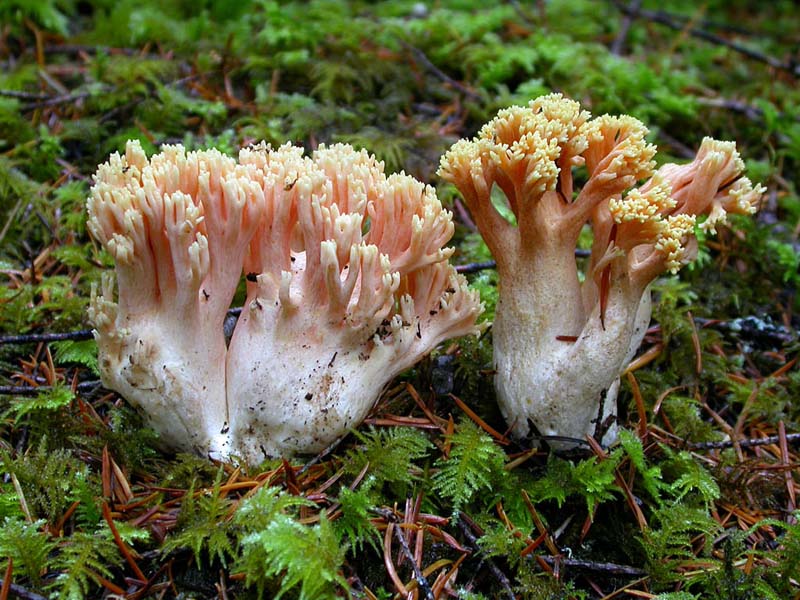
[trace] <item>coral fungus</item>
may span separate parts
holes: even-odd
[[[238,455],[251,464],[269,456],[319,451],[362,421],[388,382],[445,339],[474,332],[482,305],[447,261],[453,251],[442,247],[454,233],[450,213],[442,208],[433,189],[404,174],[384,175],[383,164],[367,153],[344,145],[321,147],[310,157],[288,144],[277,150],[261,145],[241,150],[238,161],[214,151],[186,152],[179,146],[169,146],[148,161],[138,144],[130,142],[124,156],[115,155],[99,168],[88,204],[90,231],[114,257],[119,289],[116,304],[110,277],[91,303],[90,318],[96,329],[103,381],[141,409],[167,445],[178,449]],[[227,348],[222,323],[244,270],[247,280],[247,302]]]
[[[664,271],[675,272],[696,255],[695,229],[697,216],[708,215],[699,227],[712,233],[729,213],[752,214],[764,190],[741,175],[744,167],[733,143],[706,138],[692,163],[684,165],[666,164],[655,171],[655,146],[646,141],[647,128],[633,117],[603,115],[594,119],[575,102],[553,93],[530,102],[529,106],[504,109],[481,129],[476,139],[459,141],[442,157],[440,175],[457,186],[496,260],[501,283],[493,330],[496,390],[502,411],[516,436],[549,436],[556,446],[567,447],[572,444],[554,438],[584,439],[588,434],[609,443],[616,435],[616,399],[620,374],[640,344],[650,319],[650,283]],[[574,253],[580,233],[587,223],[591,225],[594,241],[585,280],[580,279]],[[492,192],[496,185],[502,192],[516,219],[516,225],[503,218],[493,203]],[[577,167],[586,167],[587,181],[576,193],[573,176]]]

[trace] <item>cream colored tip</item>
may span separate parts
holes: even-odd
[[[612,198],[609,202],[609,209],[616,223],[623,223],[635,221],[641,223],[656,221],[661,219],[661,217],[676,206],[676,201],[671,197],[672,189],[669,182],[656,175],[646,188],[633,189],[623,198]]]
[[[685,247],[687,237],[693,234],[696,219],[695,215],[681,214],[670,216],[662,222],[663,226],[655,246],[656,250],[665,255],[665,269],[674,274],[684,265]]]
[[[702,142],[697,154],[697,158],[710,163],[710,168],[715,169],[719,169],[723,167],[726,162],[731,161],[731,170],[737,173],[741,173],[745,167],[744,162],[741,158],[736,147],[736,143],[732,141],[722,141],[714,139],[710,137],[705,137]]]
[[[437,171],[437,175],[450,182],[455,184],[459,179],[469,174],[472,163],[476,160],[480,161],[480,154],[481,146],[474,141],[464,139],[460,139],[440,158],[440,165]]]

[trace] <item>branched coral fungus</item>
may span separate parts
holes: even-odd
[[[93,295],[89,315],[96,331],[103,382],[141,409],[166,445],[185,451],[224,453],[228,449],[225,374],[226,345],[222,325],[241,275],[242,260],[263,211],[262,192],[252,179],[252,169],[215,151],[185,153],[181,146],[167,146],[149,161],[137,142],[129,142],[124,156],[115,155],[99,167],[87,205],[90,231],[115,259],[119,301],[113,302],[113,280],[106,276],[101,295]]]
[[[264,175],[265,215],[245,261],[245,272],[259,275],[248,277],[248,297],[231,343],[228,364],[228,391],[234,434],[244,455],[256,459],[269,455],[321,449],[363,419],[385,384],[446,338],[474,332],[481,303],[447,262],[452,250],[441,248],[454,232],[450,212],[444,211],[433,190],[405,174],[384,176],[382,164],[365,152],[343,145],[317,149],[312,158],[304,157],[298,149],[287,145],[274,152],[254,152],[242,156],[244,164],[257,164]]]
[[[137,143],[129,143],[125,156],[115,155],[99,168],[88,204],[90,230],[115,259],[119,293],[115,304],[111,279],[105,279],[102,294],[93,297],[89,316],[96,329],[103,381],[141,409],[169,447],[224,455],[235,452],[251,463],[270,456],[320,450],[364,419],[386,384],[444,339],[477,331],[475,321],[482,307],[447,261],[452,251],[442,247],[454,233],[450,213],[443,210],[432,189],[403,174],[385,177],[382,164],[369,154],[341,145],[316,150],[312,159],[290,144],[274,151],[263,145],[241,150],[238,161],[213,151],[187,153],[179,146],[168,147],[148,161]],[[248,284],[248,298],[228,348],[223,335],[223,320],[245,268]]]
[[[654,172],[656,147],[646,141],[647,129],[633,117],[604,115],[593,119],[575,102],[553,93],[530,102],[529,106],[504,109],[481,129],[476,139],[459,141],[442,157],[440,175],[458,187],[497,262],[501,286],[493,332],[497,395],[504,414],[516,436],[538,435],[582,439],[589,434],[608,443],[615,438],[616,399],[620,373],[640,344],[650,318],[649,284],[663,271],[675,272],[695,255],[694,229],[698,215],[708,215],[700,227],[712,233],[728,212],[746,214],[754,212],[763,190],[741,175],[744,167],[733,143],[705,138],[695,159],[687,165],[666,164]],[[585,281],[579,278],[574,252],[581,230],[589,222],[595,239]],[[503,218],[491,201],[495,185],[504,194],[517,222],[516,226]],[[579,191],[574,190],[573,168],[585,165],[589,178]]]

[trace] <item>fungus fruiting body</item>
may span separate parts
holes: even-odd
[[[235,438],[241,439],[240,451],[250,457],[321,450],[363,419],[386,383],[446,338],[476,332],[475,320],[480,310],[479,300],[447,262],[452,250],[441,248],[454,232],[450,213],[442,209],[433,189],[404,174],[384,176],[382,164],[364,151],[357,152],[345,144],[319,148],[309,159],[289,145],[269,153],[256,153],[247,158],[258,163],[264,176],[266,214],[245,258],[245,272],[259,274],[249,278],[247,300],[232,340],[228,360],[228,395]]]
[[[605,115],[593,118],[575,102],[553,93],[530,102],[529,106],[506,108],[482,128],[475,139],[458,141],[442,158],[439,174],[459,189],[497,263],[500,291],[493,330],[496,392],[503,413],[516,437],[545,436],[557,447],[567,447],[589,435],[608,443],[615,438],[617,393],[620,373],[639,347],[650,319],[650,283],[664,271],[675,272],[695,256],[697,216],[708,215],[699,227],[712,234],[728,213],[751,214],[764,190],[741,175],[744,167],[733,143],[705,138],[694,160],[687,165],[666,164],[655,171],[656,147],[646,141],[647,129],[634,117]],[[589,223],[594,242],[584,280],[580,279],[574,253],[581,231]],[[501,191],[517,223],[504,219],[493,203],[493,188]],[[576,192],[573,173],[585,166],[586,183]]]
[[[119,301],[113,301],[113,282],[106,278],[102,293],[93,295],[90,314],[98,342],[103,381],[141,409],[165,443],[173,448],[225,456],[233,453],[252,464],[270,456],[319,451],[362,421],[386,384],[444,339],[478,331],[475,322],[482,309],[478,297],[448,263],[452,250],[442,247],[454,233],[450,213],[442,208],[433,189],[404,174],[386,175],[376,158],[343,145],[319,148],[311,158],[289,144],[275,151],[264,145],[243,149],[236,160],[214,151],[188,152],[175,145],[148,160],[137,143],[129,143],[125,156],[115,155],[99,168],[88,204],[90,230],[115,259]],[[228,346],[222,324],[244,270],[247,281],[247,300]]]
[[[98,344],[102,381],[140,409],[166,445],[184,451],[224,453],[230,448],[225,432],[228,422],[225,382],[226,346],[222,326],[241,273],[240,266],[263,209],[257,189],[247,168],[216,151],[186,153],[181,146],[167,146],[149,161],[137,142],[129,142],[124,156],[114,155],[99,168],[87,203],[89,232],[110,252],[116,266],[118,302],[113,301],[113,280],[105,277],[101,294],[93,294],[89,314]]]

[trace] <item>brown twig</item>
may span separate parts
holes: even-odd
[[[458,273],[464,274],[468,274],[496,268],[496,261],[492,260],[482,262],[468,263],[460,265],[456,265],[455,268]],[[574,254],[576,258],[587,258],[591,255],[591,251],[587,249],[581,249],[579,248],[575,250]]]
[[[540,556],[541,560],[552,566],[556,564],[567,567],[601,573],[609,575],[636,577],[641,577],[647,575],[647,571],[635,567],[613,563],[591,561],[587,560],[548,556]]]
[[[392,510],[376,508],[372,511],[380,515],[388,520],[390,524],[394,525],[394,533],[400,544],[403,554],[410,564],[417,584],[427,600],[435,600],[435,596],[429,583],[417,564],[406,539],[398,525],[399,520]]]
[[[762,121],[764,117],[763,110],[756,106],[751,105],[741,101],[725,98],[715,98],[697,97],[696,102],[701,105],[710,107],[723,109],[742,114],[749,119],[753,121]]]
[[[749,120],[760,124],[766,122],[764,111],[760,108],[754,105],[734,99],[724,98],[715,98],[699,97],[695,99],[699,105],[725,110],[728,110],[742,115]],[[800,122],[800,114],[796,115],[789,115],[783,112],[780,112],[775,116],[780,119],[787,119],[791,118],[796,121]],[[779,140],[783,142],[789,139],[782,131],[778,130],[773,133]]]
[[[747,36],[752,36],[757,34],[753,30],[740,26],[713,20],[708,18],[699,18],[695,15],[687,15],[672,13],[668,13],[665,11],[657,10],[653,12],[664,15],[668,18],[670,18],[677,22],[695,22],[704,27],[710,29],[725,31]]]
[[[770,445],[780,443],[782,438],[778,435],[775,435],[762,438],[757,438],[737,440],[732,439],[720,441],[686,443],[686,447],[692,450],[698,450],[721,449],[732,447],[735,445],[742,447],[752,447]],[[788,443],[800,443],[800,433],[785,434],[785,441]]]
[[[28,590],[22,586],[12,583],[8,586],[11,593],[22,600],[47,600],[47,597],[35,593]],[[2,579],[0,579],[0,586],[5,586],[6,582]]]
[[[628,5],[624,13],[624,17],[620,26],[619,31],[610,48],[610,52],[615,55],[621,55],[625,45],[628,34],[634,20],[638,14],[643,0],[631,0]]]
[[[490,557],[486,556],[481,556],[482,561],[486,564],[505,592],[510,600],[514,600],[516,597],[510,583],[509,579]],[[458,513],[457,518],[457,524],[471,546],[471,550],[477,554],[481,554],[482,552],[479,547],[477,538],[471,528],[474,524],[470,518],[463,513]]]
[[[674,149],[677,155],[683,158],[692,159],[696,156],[696,152],[692,149],[677,139],[670,135],[662,129],[658,129],[657,136]]]
[[[526,13],[521,4],[518,0],[507,0],[508,4],[512,6],[519,17],[527,26],[532,27],[535,25],[533,21],[530,16]]]
[[[69,332],[59,333],[25,334],[17,335],[8,335],[0,336],[0,345],[9,344],[20,344],[61,341],[69,340],[80,341],[91,339],[93,337],[92,330],[87,329]]]
[[[73,103],[91,96],[91,92],[81,92],[79,93],[68,94],[49,97],[26,104],[19,108],[23,111],[27,111],[63,104]]]
[[[447,75],[432,62],[422,50],[400,39],[400,44],[412,54],[415,61],[419,63],[434,76],[471,99],[478,101],[482,100],[481,96],[461,83]]]
[[[0,395],[21,396],[32,396],[44,392],[50,391],[54,388],[48,385],[38,386],[22,385],[24,386],[0,386]],[[103,385],[100,379],[78,383],[75,391],[84,392],[91,391]]]
[[[465,264],[456,266],[455,268],[458,273],[465,274],[469,274],[496,268],[496,262],[492,260],[493,261],[478,262]]]
[[[709,327],[723,331],[737,334],[748,339],[765,343],[777,343],[783,345],[787,345],[797,340],[796,334],[786,328],[759,317],[753,316],[742,316],[728,321],[699,318],[694,319],[695,323],[703,327]]]
[[[336,449],[349,434],[345,434],[337,439],[304,464],[297,472],[297,477],[303,474],[320,461]]]
[[[3,89],[0,89],[0,97],[5,97],[18,99],[25,100],[45,100],[51,97],[47,94],[37,93],[32,93],[23,91]]]
[[[139,49],[120,47],[113,47],[101,45],[62,44],[53,44],[44,46],[45,53],[50,54],[71,54],[75,55],[86,54],[95,54],[104,53],[102,54],[133,56],[142,57],[142,53]],[[147,57],[162,58],[155,54],[148,54]]]
[[[676,31],[685,31],[692,36],[714,44],[724,46],[749,58],[766,64],[773,68],[786,71],[796,77],[800,77],[800,64],[796,64],[794,61],[784,62],[776,58],[704,30],[692,27],[687,29],[687,24],[669,14],[662,11],[654,11],[642,9],[633,12],[619,0],[615,0],[614,4],[622,12],[634,18],[641,18],[667,27]]]

